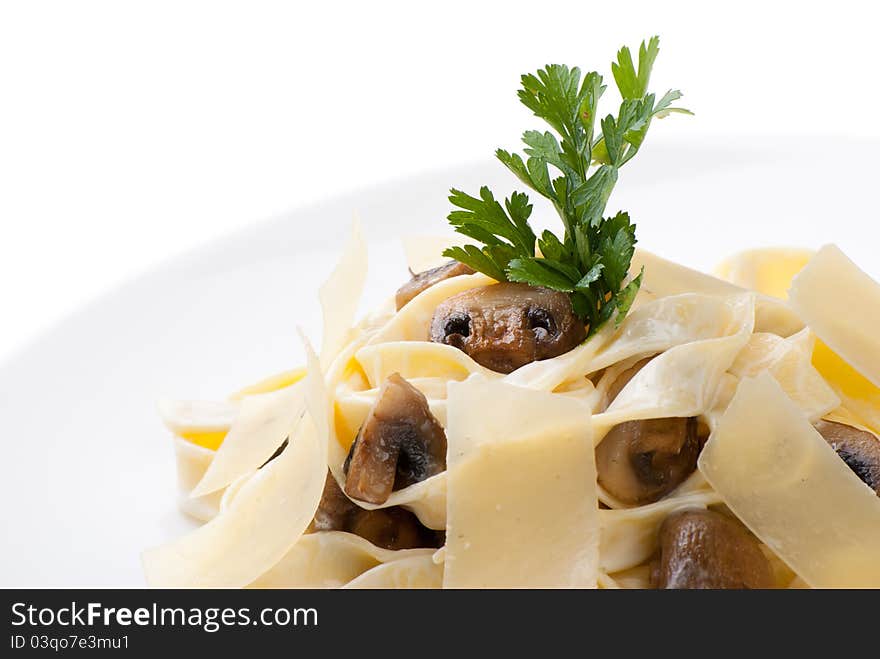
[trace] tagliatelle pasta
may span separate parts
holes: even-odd
[[[618,328],[610,325],[568,353],[502,374],[486,368],[457,348],[428,341],[429,306],[493,283],[480,275],[451,278],[429,287],[409,304],[426,305],[416,312],[382,312],[376,319],[333,331],[349,337],[326,366],[312,358],[305,381],[244,395],[230,403],[161,403],[162,418],[174,433],[183,511],[207,523],[189,536],[144,553],[145,573],[151,586],[199,586],[392,588],[397,587],[648,587],[662,550],[661,526],[681,512],[728,510],[755,532],[779,586],[872,585],[865,554],[877,540],[865,528],[880,502],[809,424],[822,418],[864,430],[863,415],[841,404],[841,382],[827,380],[813,363],[816,339],[811,326],[793,333],[760,331],[755,322],[761,291],[750,293],[690,270],[668,267],[662,295],[650,290]],[[325,477],[344,492],[352,444],[381,403],[384,382],[397,373],[423,396],[430,413],[445,430],[449,450],[444,471],[392,491],[382,503],[345,498],[367,517],[420,526],[424,533],[446,532],[442,547],[385,548],[362,536],[359,525],[343,530],[315,530]],[[596,480],[596,449],[614,427],[669,417],[699,419],[713,434],[700,454],[700,468],[660,499],[636,506]],[[821,543],[806,538],[822,519],[827,526]],[[803,458],[771,469],[770,460],[800,453]],[[360,276],[359,268],[340,267],[335,277]],[[821,486],[798,488],[808,472]],[[781,449],[772,443],[796,439],[800,443]],[[791,511],[797,499],[810,510]],[[647,265],[661,262],[642,253]],[[677,290],[692,281],[693,291]]]
[[[473,373],[479,373],[486,377],[498,377],[497,375],[479,365],[465,354],[449,346],[422,341],[380,343],[365,346],[356,353],[355,358],[363,369],[371,386],[375,387],[381,384],[391,374],[397,372],[409,380],[417,378],[442,378],[448,380],[463,380]]]
[[[354,534],[341,532],[319,532],[305,535],[292,547],[282,559],[249,586],[255,588],[319,588],[340,587],[351,582],[359,576],[389,562],[403,560],[407,558],[426,558],[428,562],[432,561],[433,549],[418,549],[391,551],[377,547],[366,540]]]
[[[671,347],[648,363],[622,390],[606,412],[593,421],[604,428],[629,420],[668,417],[689,417],[705,414],[713,402],[719,381],[746,343],[753,327],[753,299],[748,296],[737,299],[735,305],[737,311],[731,318],[728,336],[693,341]]]
[[[457,347],[430,341],[433,311],[446,300],[497,284],[483,274],[457,276],[433,283],[397,311],[385,308],[356,323],[350,298],[343,314],[326,310],[331,349],[310,360],[305,380],[278,379],[226,403],[161,403],[162,418],[174,434],[183,510],[206,524],[193,533],[143,555],[148,584],[164,586],[238,586],[254,588],[341,587],[352,588],[571,587],[638,588],[654,586],[667,556],[665,526],[694,513],[735,520],[751,529],[776,587],[875,585],[868,555],[878,541],[869,529],[880,501],[811,425],[823,419],[869,435],[877,413],[866,387],[822,351],[830,349],[815,336],[828,328],[806,326],[786,303],[640,252],[634,262],[649,273],[632,311],[618,327],[612,322],[570,351],[500,374]],[[384,398],[391,377],[401,377],[424,401],[425,410],[443,430],[447,444],[441,468],[394,487],[383,500],[360,500],[347,493],[353,454],[366,429],[395,411]],[[677,477],[657,463],[648,467],[677,481],[633,494],[632,483],[607,472],[607,446],[623,440],[647,447],[626,460],[648,460],[687,418],[685,446],[696,446],[700,458]],[[356,290],[365,258],[356,238],[324,290]],[[400,441],[389,435],[382,450],[418,466],[427,456],[411,453],[421,429],[400,426]],[[809,295],[801,279],[794,301]],[[738,264],[737,277],[747,278],[746,265]],[[844,349],[831,355],[842,362]]]
[[[179,436],[174,436],[174,448],[177,467],[179,495],[178,500],[181,510],[199,521],[206,522],[216,516],[221,506],[221,501],[224,491],[213,492],[202,496],[193,496],[194,489],[201,480],[213,461],[214,451],[194,443]]]
[[[611,69],[623,102],[615,116],[598,108],[603,77],[578,67],[552,65],[523,77],[518,99],[554,132],[525,131],[523,154],[500,149],[495,154],[526,189],[499,197],[486,185],[474,195],[451,188],[449,221],[457,236],[406,241],[410,275],[388,286],[384,304],[357,320],[367,270],[367,248],[356,222],[336,268],[319,290],[323,324],[320,358],[306,344],[307,365],[242,389],[224,403],[163,402],[159,412],[174,437],[182,510],[206,523],[191,533],[143,554],[147,583],[165,587],[522,588],[774,588],[880,586],[880,338],[880,287],[832,245],[816,252],[769,247],[725,259],[714,277],[637,248],[636,224],[627,211],[606,208],[625,164],[639,153],[654,121],[690,111],[675,105],[682,94],[647,91],[660,40],[653,36],[634,53],[622,47]],[[558,213],[562,230],[537,232],[530,220],[537,201]]]
[[[200,496],[222,489],[238,478],[256,470],[267,461],[293,430],[304,410],[303,394],[299,383],[276,391],[248,396],[243,399],[235,421],[231,425],[222,443],[202,478],[193,490],[192,496]]]
[[[381,564],[363,573],[343,586],[348,589],[366,589],[389,588],[422,589],[442,588],[444,564],[435,562],[432,555],[419,555],[399,558],[393,561]]]
[[[646,299],[650,299],[685,293],[699,293],[711,295],[730,295],[746,290],[727,281],[683,266],[659,257],[644,250],[637,249],[633,258],[633,268],[644,267],[647,272],[643,294]],[[787,304],[758,289],[755,310],[755,331],[774,333],[783,336],[789,336],[804,328],[804,322]]]
[[[163,401],[159,413],[173,436],[181,510],[205,523],[191,533],[143,553],[147,583],[167,587],[206,587],[750,589],[825,587],[880,587],[880,343],[880,286],[832,244],[821,249],[762,248],[731,256],[710,276],[636,247],[636,217],[607,207],[624,165],[639,153],[654,121],[689,111],[676,105],[682,93],[647,90],[660,39],[652,37],[633,53],[624,46],[611,67],[622,102],[615,116],[598,107],[604,79],[579,67],[552,65],[521,77],[520,101],[553,131],[525,131],[523,153],[498,149],[496,156],[524,187],[503,197],[485,185],[474,194],[452,187],[448,220],[457,236],[407,241],[408,273],[386,288],[385,303],[357,319],[367,273],[367,247],[356,221],[336,267],[318,291],[323,322],[320,358],[304,338],[308,363],[240,390],[223,403]],[[558,230],[537,231],[530,218],[537,202],[559,214]]]

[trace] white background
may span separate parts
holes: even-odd
[[[515,147],[519,133],[535,124],[514,99],[519,74],[556,61],[606,72],[616,48],[659,32],[663,40],[653,88],[680,87],[696,118],[674,118],[654,129],[649,140],[674,142],[727,133],[754,140],[770,134],[800,135],[815,143],[816,168],[848,166],[823,149],[822,134],[864,137],[880,135],[876,18],[868,12],[871,3],[681,2],[400,2],[51,2],[3,0],[0,13],[0,360],[59,318],[121,282],[196,245],[307,202],[412,173],[488,157],[496,146]],[[302,232],[321,230],[304,222]]]

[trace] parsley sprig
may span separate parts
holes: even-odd
[[[533,208],[526,193],[515,192],[501,204],[487,187],[481,187],[478,198],[452,188],[449,199],[455,208],[447,218],[456,231],[482,244],[448,248],[443,253],[499,281],[514,281],[569,293],[575,313],[588,324],[591,335],[615,314],[618,325],[627,313],[639,290],[643,272],[627,281],[636,238],[634,225],[625,211],[605,218],[605,207],[618,178],[618,171],[638,153],[652,120],[675,112],[692,114],[687,110],[672,105],[682,94],[672,89],[659,99],[647,89],[653,65],[659,51],[659,38],[655,36],[639,47],[637,67],[628,48],[622,46],[610,68],[622,99],[617,115],[609,114],[600,120],[598,133],[595,128],[598,102],[606,88],[598,72],[581,73],[580,68],[554,64],[521,77],[520,101],[552,128],[554,132],[530,130],[522,135],[525,156],[498,149],[495,156],[526,186],[551,202],[565,225],[562,239],[548,230],[537,237],[528,222]]]

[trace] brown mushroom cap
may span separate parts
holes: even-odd
[[[659,563],[652,575],[652,580],[657,587],[665,589],[765,589],[775,587],[773,572],[770,563],[751,534],[738,522],[719,513],[707,510],[685,510],[669,515],[662,525],[659,533],[660,553]]]
[[[607,492],[627,505],[640,505],[657,501],[680,485],[695,469],[701,446],[696,418],[666,418],[630,421],[615,425],[597,446],[596,457],[598,481]]]
[[[411,280],[398,289],[396,296],[396,307],[398,311],[424,290],[443,280],[456,276],[470,274],[475,272],[471,267],[453,260],[445,264],[422,272],[413,274]]]
[[[390,508],[368,511],[364,510],[351,518],[348,531],[366,539],[374,545],[387,549],[407,549],[423,547],[434,547],[439,548],[443,543],[438,537],[437,533],[423,526],[416,516],[411,511],[395,506]]]
[[[586,338],[585,325],[574,314],[569,296],[565,293],[518,283],[501,283],[465,291],[446,300],[435,309],[430,330],[430,340],[459,348],[484,367],[502,373],[509,373],[531,362],[552,358],[570,351]]]
[[[443,541],[441,535],[423,526],[413,513],[405,509],[397,507],[368,511],[355,504],[342,492],[333,476],[328,472],[321,501],[307,532],[326,531],[343,531],[355,534],[382,548],[395,550],[422,547],[442,547]]]
[[[384,383],[377,400],[362,426],[351,448],[344,467],[346,475],[345,491],[351,498],[375,504],[383,504],[393,491],[417,483],[445,470],[447,442],[443,428],[430,411],[425,395],[395,372]]]
[[[872,433],[841,423],[829,421],[822,419],[815,424],[815,428],[838,454],[856,475],[880,496],[880,440]]]

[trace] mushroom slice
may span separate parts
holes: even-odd
[[[598,483],[620,502],[630,505],[640,505],[657,501],[677,487],[695,470],[701,447],[696,418],[675,418],[668,418],[629,421],[614,426],[597,446],[596,453]]]
[[[429,340],[459,348],[484,367],[502,373],[509,373],[531,362],[552,358],[570,351],[586,338],[586,327],[574,314],[569,296],[565,293],[519,283],[501,283],[469,290],[451,297],[438,306],[433,315]]]
[[[445,264],[419,273],[413,273],[411,280],[398,289],[396,296],[396,307],[398,311],[419,294],[428,288],[441,281],[455,276],[471,274],[475,272],[471,267],[453,260]]]
[[[364,538],[378,547],[395,550],[428,547],[438,548],[443,545],[442,535],[423,526],[416,516],[411,511],[396,506],[388,508],[369,511],[363,510],[352,518],[348,531]]]
[[[336,480],[328,470],[320,502],[307,532],[324,531],[348,531],[351,518],[362,509],[349,499],[340,488]]]
[[[668,516],[662,525],[659,534],[660,552],[659,563],[652,572],[652,581],[657,587],[665,589],[766,589],[775,587],[772,567],[755,539],[741,524],[731,518],[710,510],[683,510]]]
[[[383,504],[393,491],[424,480],[445,470],[447,443],[444,429],[430,411],[425,395],[395,372],[387,378],[374,405],[362,426],[352,446],[344,467],[346,475],[345,492],[352,498],[374,504]]]
[[[423,526],[416,516],[408,510],[398,507],[368,511],[362,508],[350,500],[339,487],[334,477],[328,472],[321,501],[311,524],[306,532],[327,531],[345,531],[362,537],[378,547],[395,550],[423,547],[440,547],[443,543],[442,535]]]
[[[880,496],[880,440],[872,433],[841,423],[821,419],[813,426],[837,453],[857,476]]]

